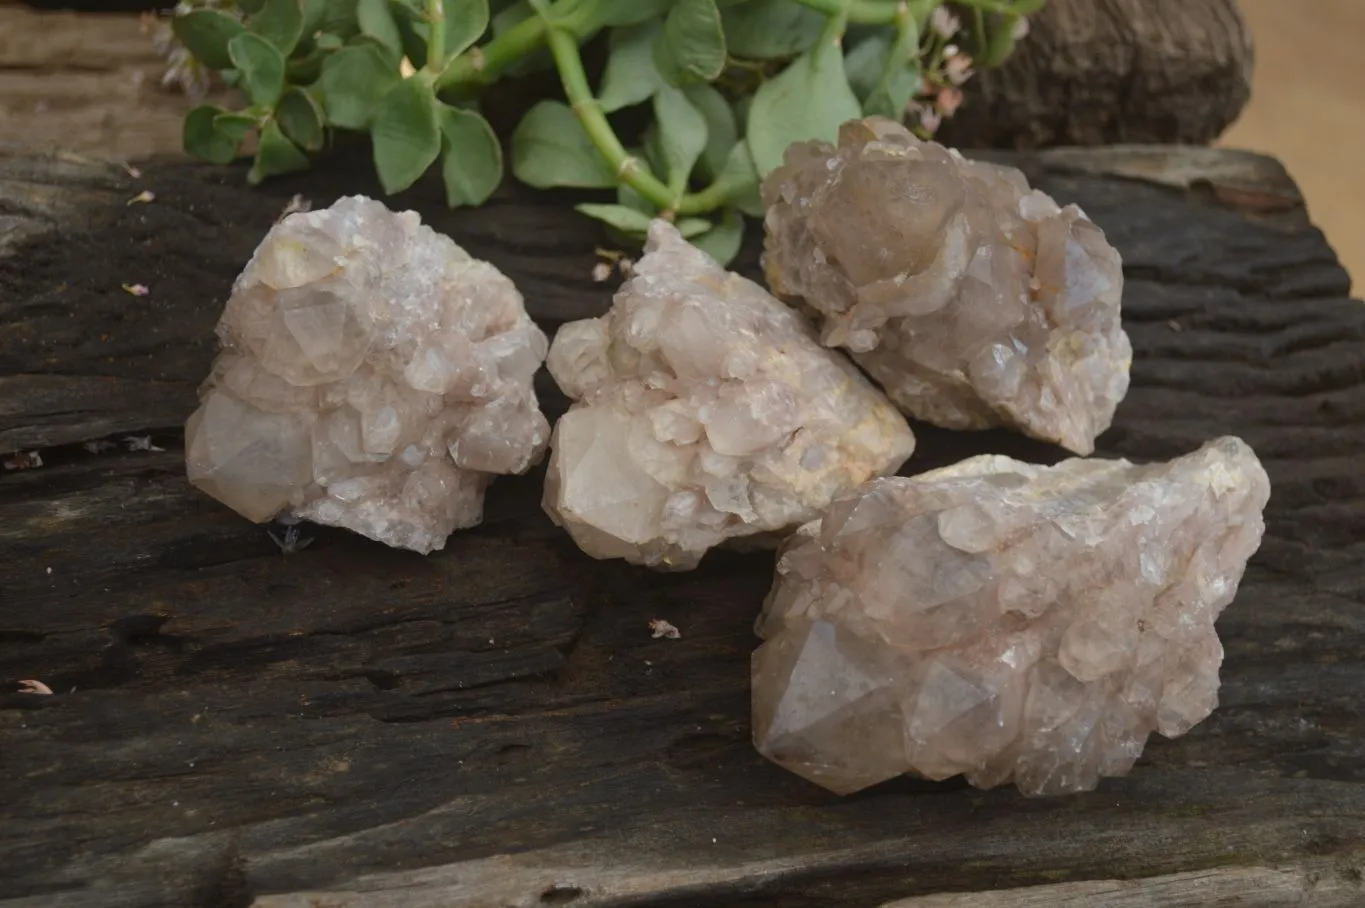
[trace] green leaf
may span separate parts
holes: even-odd
[[[856,95],[861,98],[863,115],[879,115],[898,120],[902,118],[909,102],[921,85],[919,62],[919,33],[912,18],[907,18],[897,31],[894,42],[886,35],[875,35],[859,43],[845,58],[845,70]]]
[[[586,20],[580,31],[590,33],[604,27],[638,25],[664,16],[674,4],[675,0],[597,0],[585,8]]]
[[[247,112],[238,112],[224,111],[215,117],[213,123],[214,130],[236,144],[240,144],[250,133],[254,129],[260,125],[260,118]]]
[[[421,79],[410,78],[393,87],[382,99],[371,128],[375,166],[385,193],[391,195],[409,187],[428,170],[441,152],[441,132],[437,114],[437,102],[431,86]]]
[[[259,12],[264,5],[265,0],[238,0],[237,4],[242,11],[250,15]]]
[[[316,29],[336,35],[344,40],[355,36],[359,31],[357,12],[358,0],[324,0],[324,9],[321,20]]]
[[[294,86],[285,92],[275,109],[275,117],[285,135],[292,141],[307,151],[318,151],[323,147],[325,135],[323,113],[320,106],[309,92]]]
[[[184,150],[192,156],[215,164],[224,165],[231,163],[236,157],[243,136],[238,136],[218,126],[217,119],[230,113],[212,105],[202,105],[190,111],[183,124],[182,139]]]
[[[358,0],[356,8],[357,21],[361,34],[371,38],[392,54],[396,61],[403,56],[403,42],[398,25],[390,8],[388,0]]]
[[[738,129],[735,115],[729,103],[719,91],[707,84],[696,84],[683,89],[687,98],[702,115],[706,123],[706,145],[700,157],[700,169],[705,177],[714,178],[724,166],[728,153],[738,139]]]
[[[726,42],[719,11],[714,0],[677,0],[665,20],[663,30],[655,46],[655,61],[659,70],[671,84],[682,85],[689,82],[710,81],[718,77],[724,69],[727,57]]]
[[[715,178],[731,188],[726,200],[745,214],[755,217],[762,218],[765,212],[760,193],[760,181],[747,141],[740,139],[733,145],[720,172]]]
[[[380,99],[400,81],[400,75],[378,46],[367,43],[343,48],[330,56],[324,62],[317,85],[329,122],[338,127],[353,129],[365,129],[370,124]]]
[[[233,38],[229,45],[229,54],[241,77],[239,85],[253,104],[269,107],[277,102],[284,88],[285,58],[276,47],[262,37],[249,32],[245,32]]]
[[[295,55],[286,61],[285,79],[287,84],[296,85],[304,85],[313,83],[320,74],[322,62],[329,53],[315,46],[307,53],[301,55],[299,49],[296,49]],[[299,48],[304,47],[301,41]]]
[[[497,13],[492,19],[491,30],[494,37],[499,37],[527,19],[536,15],[527,0],[518,0]],[[509,76],[520,76],[554,69],[553,58],[548,48],[542,46],[511,63],[503,71]]]
[[[440,124],[443,140],[443,172],[448,205],[453,208],[464,205],[480,205],[488,199],[502,181],[503,173],[502,151],[495,133],[485,119],[476,112],[440,104],[439,111]]]
[[[597,150],[570,108],[561,102],[547,100],[537,103],[523,118],[517,127],[512,138],[513,172],[520,181],[536,188],[563,187],[594,188],[608,188],[617,185],[616,176],[608,162]]]
[[[649,215],[633,208],[617,204],[596,204],[587,203],[576,205],[574,210],[605,223],[615,229],[628,234],[645,234],[652,219]]]
[[[400,0],[390,0],[390,9],[394,14],[401,40],[402,54],[418,69],[425,67],[427,62],[427,45],[430,29],[428,23],[423,20],[420,13]]]
[[[256,156],[247,178],[250,184],[256,185],[269,177],[307,169],[309,162],[307,156],[287,139],[274,121],[269,121],[262,130]]]
[[[712,223],[704,218],[683,218],[677,221],[674,226],[683,238],[688,239],[698,236],[712,229]]]
[[[852,46],[845,56],[845,71],[851,87],[858,98],[866,100],[876,88],[884,70],[889,57],[892,39],[891,34],[878,32]]]
[[[726,9],[722,15],[728,51],[733,56],[752,59],[769,59],[793,56],[808,50],[814,45],[827,21],[826,16],[817,11],[788,0],[751,0]]]
[[[665,85],[654,94],[653,105],[655,118],[659,128],[658,138],[662,159],[663,171],[670,186],[677,188],[685,187],[688,177],[707,143],[707,121],[681,90]]]
[[[474,44],[490,26],[490,12],[487,0],[444,0],[443,5],[446,27],[444,48],[447,60],[454,57]]]
[[[248,23],[249,30],[265,39],[285,57],[290,56],[302,33],[304,16],[301,0],[266,0],[260,11],[250,16]]]
[[[652,218],[658,214],[658,207],[641,195],[630,184],[622,183],[617,188],[617,200],[618,204],[643,213]],[[631,150],[632,155],[638,157],[644,153],[637,150]]]
[[[220,11],[203,9],[175,16],[171,23],[173,33],[195,59],[209,68],[216,70],[230,69],[234,65],[227,50],[230,41],[245,30],[237,19]]]
[[[997,67],[1012,54],[1015,43],[1014,30],[1019,17],[1011,15],[1001,17],[992,23],[985,38],[984,49],[978,52],[973,63],[980,69]]]
[[[306,37],[315,35],[322,27],[326,17],[329,0],[303,0],[302,11],[302,36]]]
[[[652,173],[666,175],[668,170],[668,163],[661,139],[659,126],[657,122],[650,122],[641,137],[643,159]]]
[[[647,101],[665,82],[654,61],[653,48],[661,29],[660,23],[652,21],[636,26],[613,29],[610,41],[610,50],[598,99],[604,111],[611,112]]]
[[[831,43],[799,57],[786,69],[757,89],[750,106],[746,133],[751,153],[759,175],[764,178],[781,164],[786,150],[792,143],[809,140],[836,141],[839,128],[843,123],[862,117],[861,105],[849,86],[841,55]]]
[[[728,208],[723,214],[721,221],[708,231],[698,236],[691,238],[691,242],[723,266],[728,265],[739,252],[743,240],[744,222],[738,211]]]
[[[902,65],[889,68],[882,80],[864,102],[863,111],[865,115],[877,115],[898,120],[903,118],[908,105],[919,89],[922,81],[917,62],[913,65]]]

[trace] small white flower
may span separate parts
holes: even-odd
[[[972,74],[972,58],[968,55],[959,53],[948,57],[944,63],[944,73],[950,83],[955,86],[961,86]]]
[[[950,38],[961,30],[961,23],[959,18],[944,6],[939,6],[934,9],[930,17],[930,25],[932,29],[945,39]]]

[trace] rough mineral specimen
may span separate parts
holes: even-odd
[[[1131,346],[1120,324],[1121,260],[1102,233],[1075,204],[1062,208],[1012,168],[970,161],[936,143],[920,141],[898,123],[874,117],[844,125],[837,149],[822,141],[796,144],[763,185],[766,216],[765,271],[773,292],[820,314],[824,344],[847,348],[907,414],[955,430],[1010,425],[1088,455],[1128,389]]]
[[[694,568],[705,551],[727,539],[787,531],[813,518],[834,496],[874,476],[894,472],[913,451],[913,437],[902,416],[845,358],[821,347],[807,321],[751,281],[725,271],[663,220],[651,225],[646,252],[605,317],[566,324],[553,340],[547,364],[558,385],[576,402],[555,428],[544,499],[545,509],[589,555],[678,570]]]
[[[341,526],[390,545],[424,552],[441,548],[451,531],[480,522],[484,489],[495,474],[521,473],[541,457],[550,432],[530,384],[547,351],[546,337],[527,317],[520,294],[505,276],[421,223],[415,212],[394,213],[375,200],[348,196],[326,210],[291,214],[270,231],[237,281],[217,328],[222,350],[200,392],[201,405],[187,423],[188,475],[195,485],[253,521],[265,522],[283,511],[322,524]]]
[[[1259,545],[1270,484],[1254,453],[1237,438],[1222,438],[1170,463],[1136,466],[1121,460],[1071,459],[1049,469],[984,455],[918,477],[878,479],[840,498],[786,543],[757,632],[767,640],[752,657],[754,742],[766,757],[835,792],[850,793],[906,772],[936,780],[962,773],[976,787],[992,787],[1012,780],[1029,796],[1091,790],[1101,777],[1127,773],[1154,729],[1169,737],[1182,735],[1216,708],[1222,650],[1213,622],[1234,595],[1248,559]]]

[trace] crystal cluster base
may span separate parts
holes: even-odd
[[[270,231],[237,281],[217,328],[221,349],[186,430],[188,476],[196,486],[253,521],[264,522],[284,512],[321,524],[345,527],[380,542],[425,553],[441,548],[452,530],[480,522],[484,490],[494,475],[521,473],[541,458],[550,432],[530,383],[546,354],[547,339],[529,318],[511,280],[421,223],[415,212],[394,213],[375,200],[350,196],[323,210],[289,215]]]
[[[754,740],[762,754],[827,789],[846,794],[905,773],[938,780],[963,773],[973,786],[990,787],[1013,781],[1028,796],[1091,790],[1101,777],[1127,773],[1153,730],[1171,738],[1186,732],[1216,707],[1222,649],[1213,622],[1231,600],[1262,535],[1269,480],[1252,451],[1237,438],[1222,438],[1172,462],[1135,466],[1123,460],[1071,459],[1048,469],[997,456],[978,457],[912,478],[878,479],[836,500],[822,518],[805,526],[785,545],[758,630],[765,641],[752,660]]]
[[[1131,346],[1119,323],[1122,276],[1120,255],[1076,205],[1059,206],[1012,168],[970,161],[936,143],[920,141],[898,123],[874,117],[844,125],[837,148],[822,142],[797,143],[763,185],[766,213],[765,272],[774,293],[813,312],[821,321],[824,344],[847,349],[908,415],[948,428],[973,429],[1004,425],[1089,455],[1128,388]]]
[[[574,405],[555,427],[544,499],[545,509],[589,555],[675,570],[693,568],[707,550],[725,541],[788,531],[816,516],[833,497],[872,477],[894,472],[913,451],[913,437],[902,416],[845,358],[822,347],[806,320],[751,281],[724,270],[663,221],[654,221],[643,257],[604,317],[565,324],[549,349],[548,369]]]

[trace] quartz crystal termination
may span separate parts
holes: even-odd
[[[752,657],[754,741],[765,757],[830,790],[847,794],[907,772],[936,781],[963,773],[972,785],[987,789],[1013,780],[1024,795],[1052,795],[1093,789],[1101,777],[1127,773],[1153,730],[1172,738],[1188,731],[1216,708],[1222,650],[1213,622],[1234,596],[1247,561],[1259,546],[1270,483],[1251,449],[1229,436],[1168,463],[1136,466],[1122,460],[1072,459],[1046,469],[992,454],[917,476],[874,480],[835,501],[822,518],[806,525],[785,544],[757,631],[765,640]]]
[[[546,337],[529,318],[511,280],[422,223],[415,212],[394,213],[375,199],[345,197],[327,209],[289,215],[269,231],[235,284],[216,331],[222,348],[200,392],[201,405],[186,425],[188,477],[196,486],[253,521],[264,522],[283,512],[321,524],[345,527],[388,545],[426,553],[441,548],[452,531],[481,521],[484,490],[494,475],[521,473],[542,457],[550,432],[531,385],[548,349]]]
[[[1121,259],[1100,230],[1074,204],[1061,208],[1012,168],[970,161],[936,143],[920,141],[898,122],[872,117],[843,125],[837,149],[825,142],[802,142],[788,149],[784,163],[765,180],[765,272],[772,292],[819,315],[825,344],[847,349],[908,415],[955,430],[1010,426],[1080,454],[1090,454],[1128,388],[1131,345],[1120,324]]]
[[[894,472],[913,451],[914,437],[897,409],[840,354],[823,348],[805,319],[753,282],[729,272],[683,239],[672,225],[657,219],[650,227],[645,252],[605,316],[563,325],[551,345],[547,365],[556,382],[575,403],[555,427],[543,506],[587,554],[600,559],[619,558],[665,570],[691,570],[707,550],[723,541],[789,531],[814,517],[837,495],[872,477]]]

